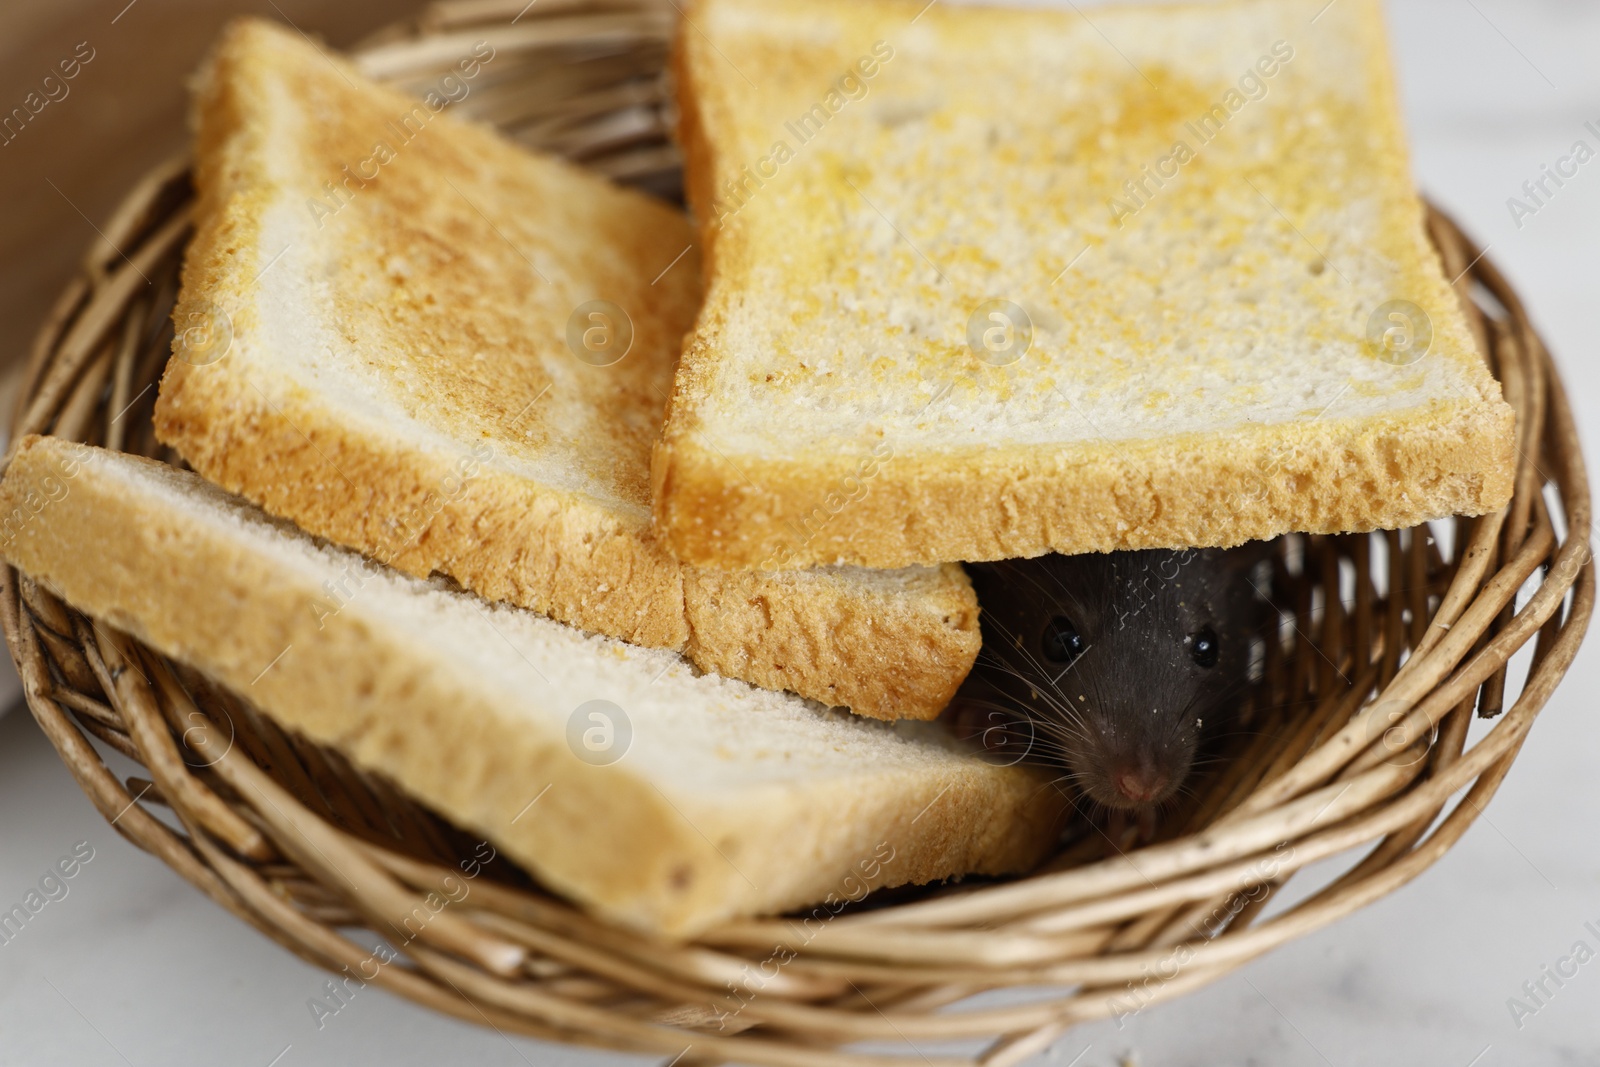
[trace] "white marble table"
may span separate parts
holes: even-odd
[[[1533,1013],[1515,1021],[1506,1003],[1582,942],[1600,948],[1600,716],[1600,645],[1589,645],[1540,721],[1489,812],[1439,865],[1390,898],[1176,1003],[1147,1010],[1120,1030],[1108,1023],[1071,1032],[1038,1062],[1100,1067],[1131,1061],[1144,1067],[1428,1065],[1446,1067],[1600,1063],[1600,956],[1584,965]],[[439,1018],[379,991],[365,990],[319,1030],[307,1003],[325,978],[217,908],[157,861],[122,841],[85,800],[25,712],[0,719],[0,908],[9,908],[80,841],[94,853],[16,939],[0,945],[0,1064],[242,1064],[602,1064],[637,1058],[550,1046]],[[1419,183],[1481,239],[1521,290],[1563,367],[1591,440],[1600,420],[1600,293],[1600,159],[1594,160],[1518,227],[1506,201],[1581,138],[1600,148],[1586,121],[1600,125],[1600,5],[1563,0],[1394,0],[1391,15]]]

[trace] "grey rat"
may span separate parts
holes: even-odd
[[[1092,800],[1109,809],[1149,812],[1176,794],[1188,778],[1203,739],[1229,724],[1250,676],[1267,612],[1264,578],[1251,572],[1267,558],[1266,544],[1258,543],[1234,550],[1145,550],[966,564],[979,599],[983,648],[952,709],[961,733],[981,735],[989,748],[1064,767],[1070,780]]]

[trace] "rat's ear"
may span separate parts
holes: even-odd
[[[1257,606],[1251,614],[1271,603],[1276,586],[1274,570],[1275,561],[1281,558],[1283,543],[1281,538],[1268,541],[1252,541],[1230,549],[1203,549],[1213,567],[1214,580],[1224,587],[1231,587],[1237,594],[1244,595]]]
[[[1236,547],[1225,549],[1206,549],[1202,550],[1216,561],[1220,570],[1226,573],[1242,575],[1254,573],[1264,564],[1268,565],[1279,552],[1281,539],[1273,539],[1266,541],[1250,541]]]

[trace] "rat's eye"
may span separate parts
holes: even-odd
[[[1057,616],[1046,626],[1042,641],[1042,651],[1049,661],[1060,664],[1068,664],[1077,658],[1084,650],[1086,646],[1073,623],[1065,617]]]
[[[1219,645],[1217,635],[1211,627],[1208,626],[1189,636],[1187,640],[1191,657],[1197,665],[1203,668],[1215,667],[1219,658]]]

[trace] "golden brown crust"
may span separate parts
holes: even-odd
[[[963,571],[951,564],[945,573],[929,574],[917,596],[909,597],[892,588],[872,597],[852,588],[822,602],[825,592],[796,588],[800,579],[788,573],[685,570],[685,592],[692,637],[683,653],[700,667],[769,688],[800,691],[800,686],[825,693],[817,699],[879,718],[933,718],[920,713],[920,708],[942,708],[952,698],[977,655],[981,643],[976,596]],[[816,609],[801,613],[783,607],[803,600],[816,603]],[[947,680],[942,691],[933,688],[941,677]],[[836,669],[842,660],[849,669]]]
[[[464,828],[480,832],[550,886],[612,921],[665,937],[686,937],[733,916],[786,910],[822,899],[848,877],[872,886],[922,882],[967,872],[997,874],[1029,869],[1050,846],[1063,802],[1031,772],[937,752],[876,774],[855,757],[835,779],[822,759],[815,775],[772,787],[743,785],[668,799],[641,751],[605,768],[578,761],[564,738],[568,704],[541,707],[604,676],[634,687],[635,708],[652,694],[689,716],[733,704],[744,739],[712,733],[752,760],[763,736],[806,750],[794,731],[764,734],[760,716],[815,715],[792,699],[672,668],[670,681],[657,686],[655,660],[667,657],[596,639],[530,616],[500,619],[485,639],[470,633],[487,608],[380,572],[368,575],[330,611],[328,586],[355,557],[320,555],[303,534],[225,498],[195,476],[143,460],[50,438],[29,437],[19,442],[0,488],[0,555],[82,610],[242,693],[280,724],[340,750],[357,765],[387,777]],[[569,671],[547,694],[492,675],[519,673],[525,661],[499,644],[507,636],[559,644],[542,672]],[[726,755],[689,746],[680,754],[713,772]],[[826,745],[830,726],[807,721],[809,745]],[[484,640],[487,668],[471,664],[474,640]],[[536,817],[517,818],[547,783]],[[883,843],[895,858],[865,870]],[[877,726],[849,721],[846,741]],[[675,735],[657,733],[652,744],[673,745]],[[152,478],[175,488],[152,492]]]
[[[478,470],[462,479],[449,462],[401,447],[349,420],[333,418],[321,404],[269,405],[258,396],[222,393],[233,381],[216,376],[201,383],[193,373],[179,388],[164,382],[157,411],[160,439],[175,445],[192,467],[217,484],[314,533],[421,578],[439,570],[487,598],[515,603],[568,623],[650,647],[682,649],[690,636],[683,607],[682,567],[641,536],[636,526],[577,496],[557,493],[496,470]],[[173,359],[167,380],[185,364]]]
[[[1114,447],[985,449],[892,459],[893,475],[879,476],[868,493],[835,516],[820,508],[816,485],[837,484],[854,470],[855,460],[770,463],[758,473],[759,483],[726,479],[723,458],[683,444],[658,447],[654,471],[658,482],[657,523],[678,558],[702,567],[749,568],[778,557],[886,568],[953,557],[971,561],[1030,557],[1052,551],[1078,552],[1235,545],[1292,531],[1318,533],[1403,528],[1440,515],[1484,513],[1502,507],[1511,492],[1514,414],[1498,400],[1459,411],[1442,402],[1437,417],[1366,420],[1354,426],[1268,427],[1228,435],[1225,449],[1201,438],[1119,443]]]
[[[351,90],[324,62],[259,23],[234,26],[198,81],[196,234],[188,250],[175,320],[181,330],[211,327],[223,308],[236,346],[219,361],[195,365],[177,356],[169,362],[155,411],[157,434],[206,477],[315,533],[419,576],[442,571],[473,591],[642,645],[683,650],[699,666],[884,718],[933,718],[977,656],[976,602],[963,573],[947,568],[938,582],[904,582],[900,594],[877,583],[778,575],[716,581],[722,610],[713,618],[685,597],[692,578],[650,532],[647,508],[648,449],[660,419],[678,335],[689,323],[698,291],[691,277],[650,277],[688,241],[687,224],[659,204],[569,171],[535,172],[527,155],[442,115],[379,178],[309,233],[344,255],[320,227],[344,227],[365,246],[393,240],[386,256],[409,256],[411,272],[430,271],[418,286],[395,285],[383,301],[335,295],[336,327],[370,332],[365,362],[396,378],[420,379],[430,402],[385,421],[315,391],[286,368],[298,354],[273,349],[282,332],[262,303],[262,274],[300,270],[295,251],[276,264],[264,250],[263,219],[294,194],[265,162],[290,134],[274,129],[262,85],[285,76],[276,66],[304,65],[293,91],[348,105],[340,115],[400,113],[402,99],[377,88]],[[479,175],[490,170],[503,182],[554,183],[591,204],[603,231],[588,236],[612,253],[561,266],[595,291],[634,293],[635,349],[612,368],[581,367],[533,309],[528,323],[509,318],[531,262],[502,238],[518,200]],[[525,476],[520,466],[575,435],[565,417],[586,427],[570,465],[603,496]],[[322,164],[360,156],[362,128],[327,122],[311,144],[295,146]],[[456,242],[499,266],[485,279],[449,248],[437,235],[480,223],[470,204],[504,209],[501,222]],[[332,286],[387,286],[383,271],[347,266]],[[537,292],[567,280],[548,259],[545,270],[524,280]],[[464,169],[447,188],[424,164],[444,170],[464,160],[493,166]],[[806,636],[835,630],[854,633],[850,644],[818,646]],[[441,322],[430,308],[446,297],[457,311]],[[390,236],[407,224],[419,227],[409,246]],[[432,343],[418,358],[404,354],[418,335]],[[432,431],[446,438],[445,446],[417,440]]]

